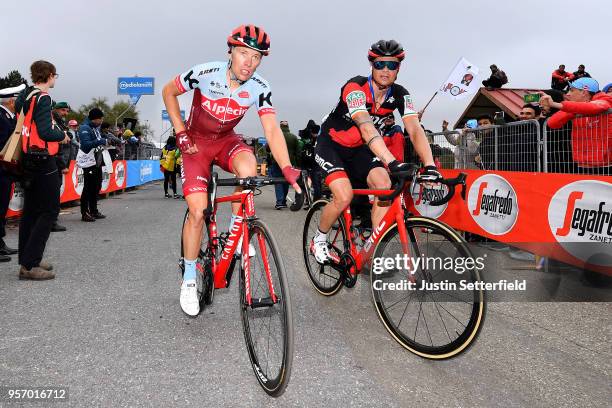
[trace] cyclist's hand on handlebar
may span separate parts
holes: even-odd
[[[435,165],[430,165],[424,167],[417,177],[418,182],[423,183],[429,186],[435,183],[443,177]]]
[[[289,166],[285,166],[282,170],[283,175],[289,184],[291,184],[294,189],[295,189],[297,193],[302,193],[302,191],[297,182],[301,175],[301,171],[300,170],[288,165]]]
[[[197,146],[193,143],[191,139],[185,130],[176,133],[177,145],[181,153],[194,154],[198,152]]]
[[[391,173],[394,173],[411,170],[412,166],[407,163],[400,162],[397,160],[393,160],[388,164],[388,168]]]

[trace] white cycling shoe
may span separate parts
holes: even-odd
[[[331,262],[339,263],[340,261],[339,257],[332,251],[330,251],[330,246],[328,242],[324,241],[316,241],[313,239],[310,245],[310,253],[314,256],[316,261],[321,265],[328,264]]]
[[[184,313],[190,316],[197,316],[200,311],[200,305],[198,297],[198,289],[197,284],[195,279],[191,279],[189,280],[184,280],[181,286],[180,299],[180,304],[182,309]]]

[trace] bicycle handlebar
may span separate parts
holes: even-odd
[[[447,203],[455,195],[455,188],[458,184],[462,186],[461,196],[465,200],[466,179],[467,175],[464,173],[460,173],[457,177],[449,179],[441,178],[434,181],[430,181],[432,184],[437,183],[443,184],[447,186],[449,190],[445,196],[437,200],[430,201],[429,205],[438,206]],[[390,201],[396,198],[403,190],[407,182],[411,182],[416,177],[418,182],[418,166],[414,166],[409,170],[390,174],[398,180],[397,184],[391,194],[380,196],[378,200],[385,201]]]
[[[248,177],[244,178],[240,178],[218,179],[216,182],[217,186],[240,186],[250,188],[254,188],[263,186],[276,184],[287,183],[284,177]]]

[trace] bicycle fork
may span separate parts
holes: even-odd
[[[255,219],[255,215],[253,199],[253,193],[249,192],[246,199],[245,212],[246,217],[243,219],[242,238],[242,267],[245,274],[245,281],[246,301],[247,305],[254,309],[257,308],[270,307],[277,303],[278,299],[275,293],[271,275],[269,259],[263,235],[257,231],[257,244],[259,247],[268,289],[269,297],[253,298],[251,292],[251,263],[249,253],[249,229],[250,231],[249,220]]]

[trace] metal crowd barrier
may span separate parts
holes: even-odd
[[[550,129],[545,122],[534,120],[520,121],[499,125],[493,125],[472,129],[447,131],[428,134],[439,147],[443,151],[453,150],[455,160],[448,160],[448,157],[441,157],[442,168],[498,170],[502,171],[538,172],[612,175],[612,128],[610,128],[610,116],[612,110],[602,114],[589,116],[578,115],[561,129]]]

